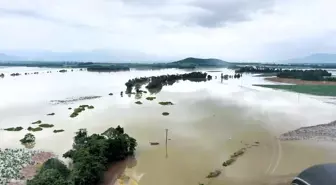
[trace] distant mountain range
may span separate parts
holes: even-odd
[[[163,62],[161,57],[157,56],[151,56],[144,53],[133,51],[128,51],[120,50],[116,51],[98,50],[94,50],[92,51],[64,52],[40,51],[12,51],[0,53],[0,62],[12,62],[19,61],[32,62],[39,61],[43,62],[54,61],[67,62],[71,61],[76,62],[95,62],[132,63],[136,62],[140,63]],[[325,64],[336,63],[336,54],[322,53],[317,53],[304,57],[300,58],[296,58],[280,61],[276,63],[313,64]],[[227,66],[234,63],[232,63],[218,59],[212,58],[205,59],[189,57],[179,61],[172,62],[172,64],[177,65],[181,65],[212,66]],[[164,61],[173,61],[175,60],[165,58],[167,59]]]
[[[304,57],[300,58],[296,58],[285,60],[278,63],[298,63],[315,64],[325,64],[336,63],[336,54],[321,53],[317,53]]]
[[[172,63],[172,64],[181,65],[187,65],[204,66],[226,66],[230,65],[230,63],[219,59],[209,58],[210,59],[205,59],[189,57],[190,58],[185,58],[185,59],[173,62]]]
[[[43,62],[54,61],[67,62],[65,61],[82,62],[139,62],[154,61],[159,60],[160,57],[148,55],[144,53],[134,51],[116,50],[112,51],[104,50],[94,50],[90,51],[85,51],[63,52],[41,51],[12,51],[4,52],[0,53],[0,63],[5,61],[9,62],[22,61],[41,61]]]

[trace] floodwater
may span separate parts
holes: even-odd
[[[73,72],[61,73],[55,72],[60,69],[14,67],[16,68],[0,68],[0,73],[5,73],[6,77],[0,80],[0,128],[19,126],[26,128],[34,121],[40,120],[44,123],[54,124],[55,127],[34,133],[37,139],[35,149],[52,151],[60,156],[71,147],[74,134],[79,128],[87,128],[90,133],[100,133],[110,127],[123,126],[126,132],[137,139],[139,145],[136,153],[137,165],[126,172],[132,174],[137,174],[141,176],[139,184],[148,185],[167,184],[189,185],[201,183],[214,185],[235,184],[261,184],[280,176],[291,177],[306,168],[314,164],[328,162],[336,162],[336,157],[330,154],[335,152],[336,147],[333,143],[301,142],[281,142],[276,139],[281,133],[304,126],[326,123],[336,120],[336,106],[314,97],[252,86],[255,84],[273,84],[262,79],[264,78],[245,75],[240,79],[231,79],[221,82],[219,78],[213,80],[209,82],[180,82],[170,86],[165,86],[160,93],[153,95],[158,98],[150,102],[144,98],[150,95],[144,93],[143,97],[127,96],[121,97],[119,92],[125,90],[125,83],[129,78],[167,74],[184,73],[188,71],[170,69],[149,71],[143,70],[137,71],[110,73],[92,73],[75,69]],[[11,132],[0,131],[0,148],[11,147],[22,147],[19,141],[27,131]],[[259,146],[248,148],[246,154],[241,157],[231,166],[223,168],[222,164],[234,152],[255,142],[260,142]],[[74,102],[70,104],[52,104],[50,100],[63,100],[69,98],[76,98],[85,96],[102,96],[101,98]],[[72,111],[69,107],[75,108],[82,104],[94,105],[95,109],[85,111],[75,118],[68,117]],[[14,72],[24,73],[28,71],[32,72],[39,71],[40,74],[14,77],[8,75]],[[204,178],[211,172],[217,169],[222,170],[222,174],[218,177],[213,179]],[[176,105],[170,106],[160,106],[158,101],[171,101]],[[219,69],[225,74],[234,74],[233,70]],[[66,132],[54,134],[53,129],[64,129]],[[167,151],[165,144],[166,128],[168,134]],[[220,72],[209,72],[209,74],[220,77]],[[159,142],[159,146],[151,146],[148,142]],[[162,116],[162,112],[169,112],[170,116]],[[142,105],[134,104],[138,100],[143,101]],[[54,116],[45,115],[54,112]],[[54,71],[50,74],[45,71]]]

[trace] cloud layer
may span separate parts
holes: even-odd
[[[335,21],[336,13],[332,7],[336,7],[336,1],[332,0],[197,0],[63,0],[54,1],[33,0],[14,0],[10,1],[0,1],[0,52],[21,50],[19,51],[33,50],[54,51],[61,52],[102,50],[109,51],[117,56],[119,51],[123,51],[123,57],[127,58],[124,53],[128,51],[134,60],[134,53],[141,53],[138,60],[141,60],[141,56],[151,56],[155,58],[170,59],[190,56],[199,57],[218,57],[226,60],[245,61],[269,61],[290,58],[318,52],[331,52],[336,53],[336,26]]]

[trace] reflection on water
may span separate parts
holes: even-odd
[[[152,91],[147,94],[141,93],[134,94],[134,99],[144,99],[142,106],[134,104],[133,95],[129,98],[119,96],[120,92],[125,90],[125,82],[132,78],[146,76],[155,76],[165,74],[175,74],[186,73],[181,70],[169,69],[165,70],[120,72],[116,73],[90,73],[83,71],[78,71],[61,74],[57,73],[42,73],[35,75],[12,77],[6,77],[0,80],[0,128],[20,126],[27,128],[32,121],[41,120],[45,123],[54,124],[56,129],[64,129],[64,132],[53,134],[53,128],[34,133],[36,137],[35,149],[40,149],[53,151],[60,156],[71,147],[74,134],[79,128],[85,128],[92,133],[100,133],[111,127],[119,125],[123,126],[128,134],[137,139],[138,143],[136,166],[123,164],[116,169],[118,176],[113,176],[114,180],[118,179],[119,175],[124,174],[123,179],[129,183],[136,181],[144,185],[196,185],[200,183],[215,185],[231,184],[248,184],[245,182],[259,182],[296,173],[313,164],[329,161],[335,161],[335,157],[329,154],[333,152],[334,146],[322,147],[313,142],[306,143],[300,142],[279,142],[276,138],[280,133],[302,126],[307,126],[331,121],[336,119],[336,112],[335,105],[325,103],[317,99],[313,99],[309,96],[301,95],[299,102],[296,94],[255,87],[251,84],[272,83],[266,82],[262,78],[245,75],[239,79],[229,79],[222,83],[219,78],[204,82],[181,81]],[[90,111],[85,111],[75,118],[68,118],[73,110],[68,110],[69,106],[63,104],[51,105],[49,100],[64,100],[70,97],[84,97],[90,95],[102,98],[84,100],[72,103],[71,107],[77,107],[82,104],[92,104],[95,108]],[[26,131],[12,133],[0,131],[0,147],[22,147],[19,141],[26,133]],[[230,158],[230,155],[243,147],[256,141],[260,142],[260,146],[251,148],[231,166],[223,168],[222,163]],[[2,68],[1,73],[10,73],[31,70],[35,71],[56,70],[52,69]],[[211,179],[206,178],[208,173],[217,169],[223,169],[221,174],[217,178]],[[169,155],[166,159],[165,136],[165,129],[169,129],[168,147]],[[175,104],[171,106],[162,106],[157,103],[161,101],[171,101]],[[220,69],[221,73],[233,75],[234,71],[226,69]],[[156,95],[156,100],[150,101],[144,100],[152,93]],[[161,116],[162,112],[170,112],[170,116]],[[159,142],[158,146],[151,146],[149,142]],[[55,116],[45,116],[51,112],[55,112]],[[219,73],[209,73],[215,77]],[[116,95],[109,96],[111,92]]]

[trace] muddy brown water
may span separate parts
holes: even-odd
[[[215,80],[208,83],[177,83],[172,86],[164,87],[162,92],[156,95],[157,99],[152,101],[145,100],[148,95],[144,95],[141,100],[144,104],[140,105],[133,104],[137,99],[133,96],[123,98],[119,96],[120,91],[125,90],[124,84],[130,77],[155,75],[160,74],[170,74],[183,71],[169,70],[161,71],[136,71],[107,74],[100,74],[80,72],[61,75],[61,74],[17,78],[14,82],[13,78],[4,79],[1,85],[9,87],[0,92],[1,97],[0,106],[0,127],[21,126],[27,128],[32,121],[41,120],[45,123],[54,124],[55,127],[34,133],[37,138],[35,148],[53,152],[60,156],[71,148],[74,133],[80,128],[87,128],[90,133],[101,133],[110,127],[123,126],[128,134],[137,139],[138,143],[136,155],[137,165],[132,168],[126,168],[125,175],[141,177],[138,184],[147,185],[191,185],[201,183],[212,185],[229,185],[277,183],[287,182],[300,171],[312,165],[327,162],[336,162],[336,158],[332,155],[336,146],[332,143],[319,143],[311,141],[289,142],[283,142],[276,139],[280,134],[299,127],[329,122],[336,119],[336,110],[334,106],[303,96],[297,102],[297,96],[287,92],[274,91],[251,86],[259,80],[245,75],[241,80],[229,80],[222,83]],[[14,132],[8,132],[0,131],[0,148],[15,148],[22,147],[19,141],[28,131]],[[51,105],[49,100],[101,94],[102,98],[77,102],[71,105]],[[245,154],[229,167],[223,168],[222,163],[228,159],[234,152],[257,141],[261,142],[259,146],[248,148]],[[82,104],[94,105],[95,109],[84,112],[74,119],[69,118],[71,111],[67,107],[76,107]],[[209,173],[218,169],[223,171],[217,178],[211,179],[205,178]],[[159,101],[172,101],[174,106],[160,106]],[[168,135],[167,158],[165,143],[165,129],[168,129]],[[62,133],[53,134],[53,129],[65,129]],[[33,86],[28,86],[32,80],[39,85]],[[162,112],[170,112],[169,116],[162,116]],[[159,145],[153,146],[149,143],[158,141]],[[55,116],[45,116],[51,112],[55,112]],[[107,96],[112,91],[115,95]]]

